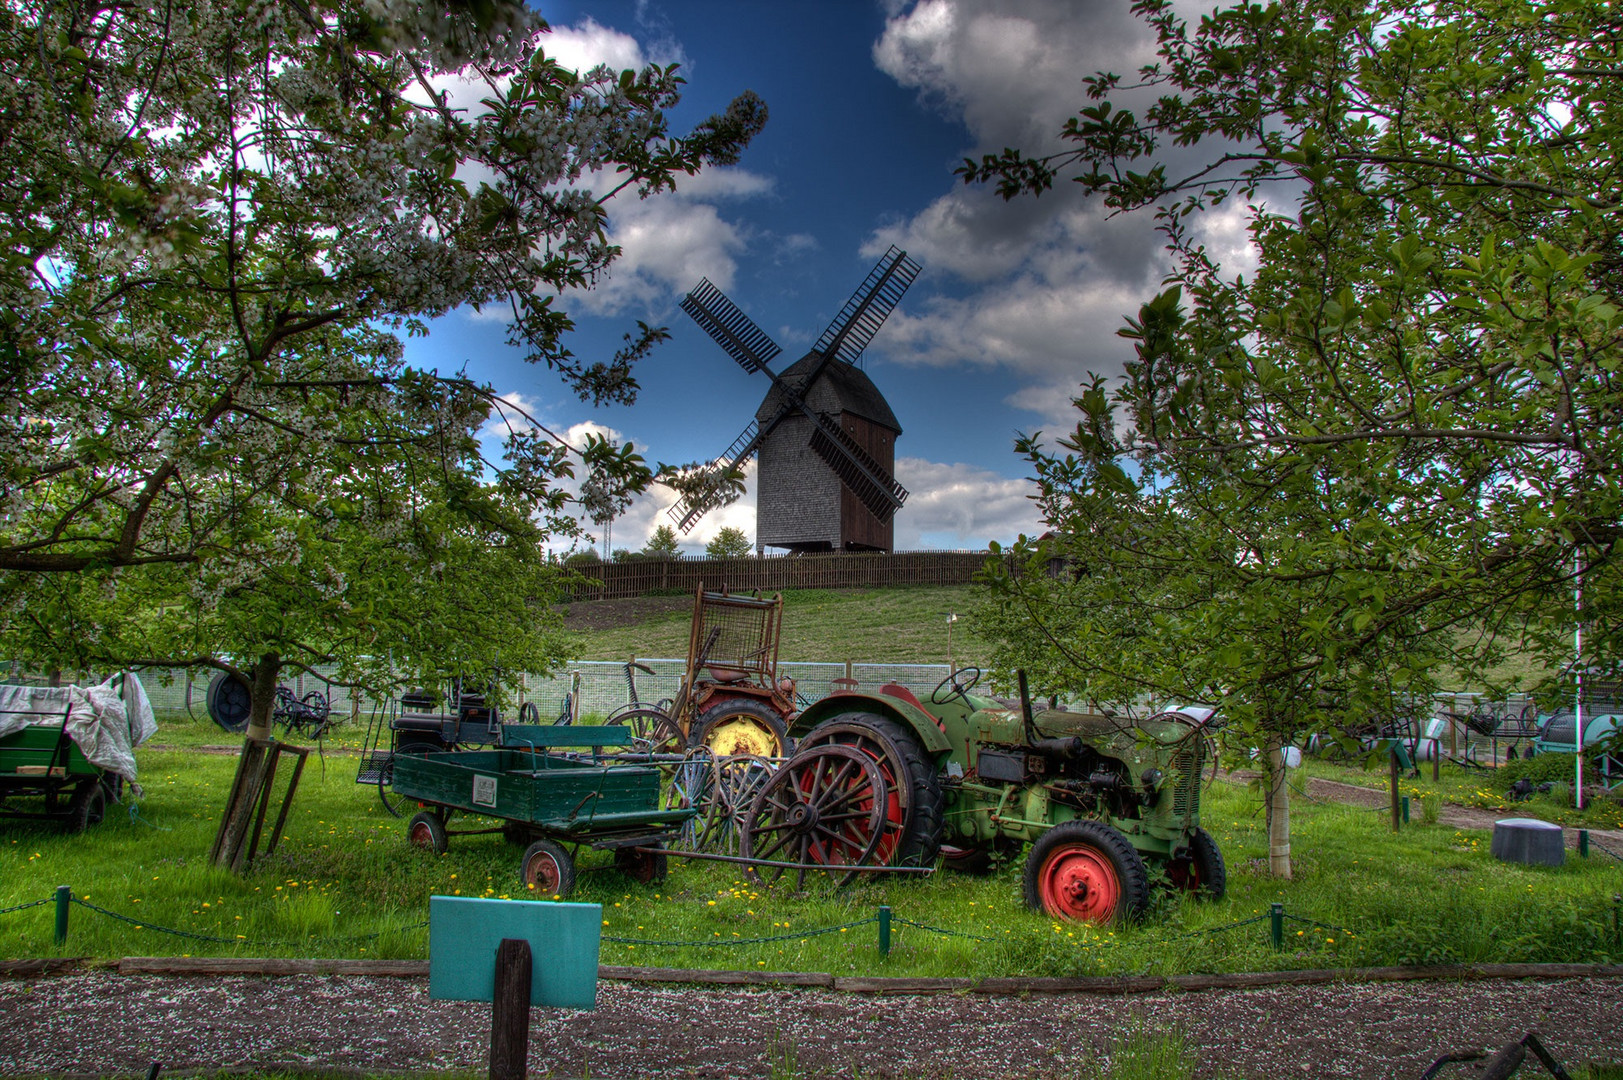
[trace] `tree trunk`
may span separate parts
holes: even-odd
[[[271,737],[272,715],[281,664],[279,654],[270,651],[262,655],[251,671],[251,704],[249,724],[245,734],[248,739],[267,739]]]
[[[1265,779],[1268,816],[1269,868],[1271,874],[1287,880],[1291,878],[1288,774],[1284,758],[1283,740],[1279,735],[1269,734],[1266,745],[1266,775]]]

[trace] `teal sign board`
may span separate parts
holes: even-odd
[[[601,932],[600,904],[566,903],[432,896],[430,906],[430,997],[439,1000],[492,1001],[496,951],[504,937],[528,940],[532,958],[531,1004],[564,1008],[595,1009]]]

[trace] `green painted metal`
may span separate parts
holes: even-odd
[[[501,741],[504,748],[517,749],[532,747],[539,749],[561,747],[588,747],[594,748],[629,745],[633,739],[631,729],[622,726],[568,725],[537,725],[503,724]]]
[[[54,940],[56,945],[60,946],[65,944],[67,938],[72,897],[70,886],[60,884],[55,891],[55,917]]]
[[[595,1009],[601,937],[602,905],[431,896],[429,924],[430,997],[435,1000],[492,1001],[494,985],[496,952],[504,937],[527,940],[535,960],[532,971],[531,1005],[581,1009]]]
[[[880,954],[887,957],[891,950],[891,931],[892,909],[887,905],[881,905],[878,909],[878,941]]]
[[[799,714],[790,729],[793,735],[803,735],[825,719],[848,712],[868,712],[894,720],[913,731],[928,755],[943,755],[954,748],[941,724],[923,708],[897,697],[851,693],[840,693],[821,699]]]
[[[64,767],[68,775],[92,776],[99,775],[100,770],[86,759],[76,743],[64,734],[61,722],[46,724],[32,724],[0,737],[0,774],[16,774],[19,766],[51,766]]]
[[[1277,951],[1282,951],[1284,943],[1284,931],[1283,927],[1284,913],[1283,903],[1273,902],[1270,909],[1270,929],[1273,948]]]
[[[694,815],[694,809],[665,809],[660,806],[660,773],[656,767],[644,765],[604,765],[555,755],[508,749],[400,756],[394,763],[393,792],[403,798],[486,816],[526,822],[557,833],[573,834],[665,825],[677,826]]]

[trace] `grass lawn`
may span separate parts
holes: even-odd
[[[846,661],[877,663],[947,663],[947,614],[964,614],[971,601],[973,586],[952,587],[903,587],[860,591],[792,590],[785,592],[780,660],[787,661]],[[674,599],[670,609],[625,625],[602,627],[578,633],[580,660],[623,660],[630,656],[679,658],[687,655],[692,598]],[[971,633],[966,619],[953,624],[953,651],[960,666],[990,652],[989,645]],[[588,617],[594,604],[613,605],[613,601],[580,601],[568,606],[570,617],[577,623]]]
[[[882,879],[837,892],[756,887],[733,868],[674,860],[666,883],[644,888],[608,867],[602,853],[582,853],[583,872],[572,899],[603,904],[605,938],[604,963],[928,976],[1170,973],[1459,961],[1617,962],[1623,955],[1614,935],[1614,895],[1623,891],[1623,864],[1599,855],[1552,870],[1505,865],[1488,857],[1488,834],[1418,824],[1394,836],[1380,813],[1300,799],[1292,807],[1296,879],[1285,883],[1265,876],[1265,840],[1255,798],[1242,787],[1218,782],[1206,796],[1205,820],[1226,854],[1231,882],[1226,900],[1202,904],[1166,896],[1140,926],[1103,929],[1053,923],[1023,907],[1019,861],[984,879],[941,873],[927,880]],[[116,806],[103,824],[78,837],[65,836],[52,827],[7,821],[0,833],[0,909],[44,898],[60,883],[133,924],[75,905],[66,947],[52,944],[52,905],[0,914],[0,955],[8,957],[166,955],[425,957],[427,898],[435,894],[518,897],[518,850],[495,836],[454,838],[449,853],[437,857],[406,846],[404,822],[384,813],[373,788],[354,784],[356,758],[337,754],[310,760],[281,851],[242,877],[211,868],[206,859],[235,759],[188,749],[139,752],[145,794],[135,817]],[[900,926],[891,956],[878,956],[873,915],[885,903],[899,916],[949,933]],[[228,742],[230,738],[204,724],[170,722],[156,740],[172,747]],[[1276,900],[1290,917],[1285,950],[1272,950],[1266,921],[1222,929],[1266,914]],[[154,925],[225,940],[211,941],[157,932]],[[648,941],[702,943],[674,947]]]

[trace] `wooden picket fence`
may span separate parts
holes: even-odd
[[[691,593],[702,583],[706,588],[770,592],[794,589],[844,589],[901,586],[943,586],[968,584],[989,557],[986,552],[927,551],[889,554],[877,553],[841,553],[716,559],[683,557],[575,566],[588,581],[575,592],[574,599],[619,599],[659,593]]]

